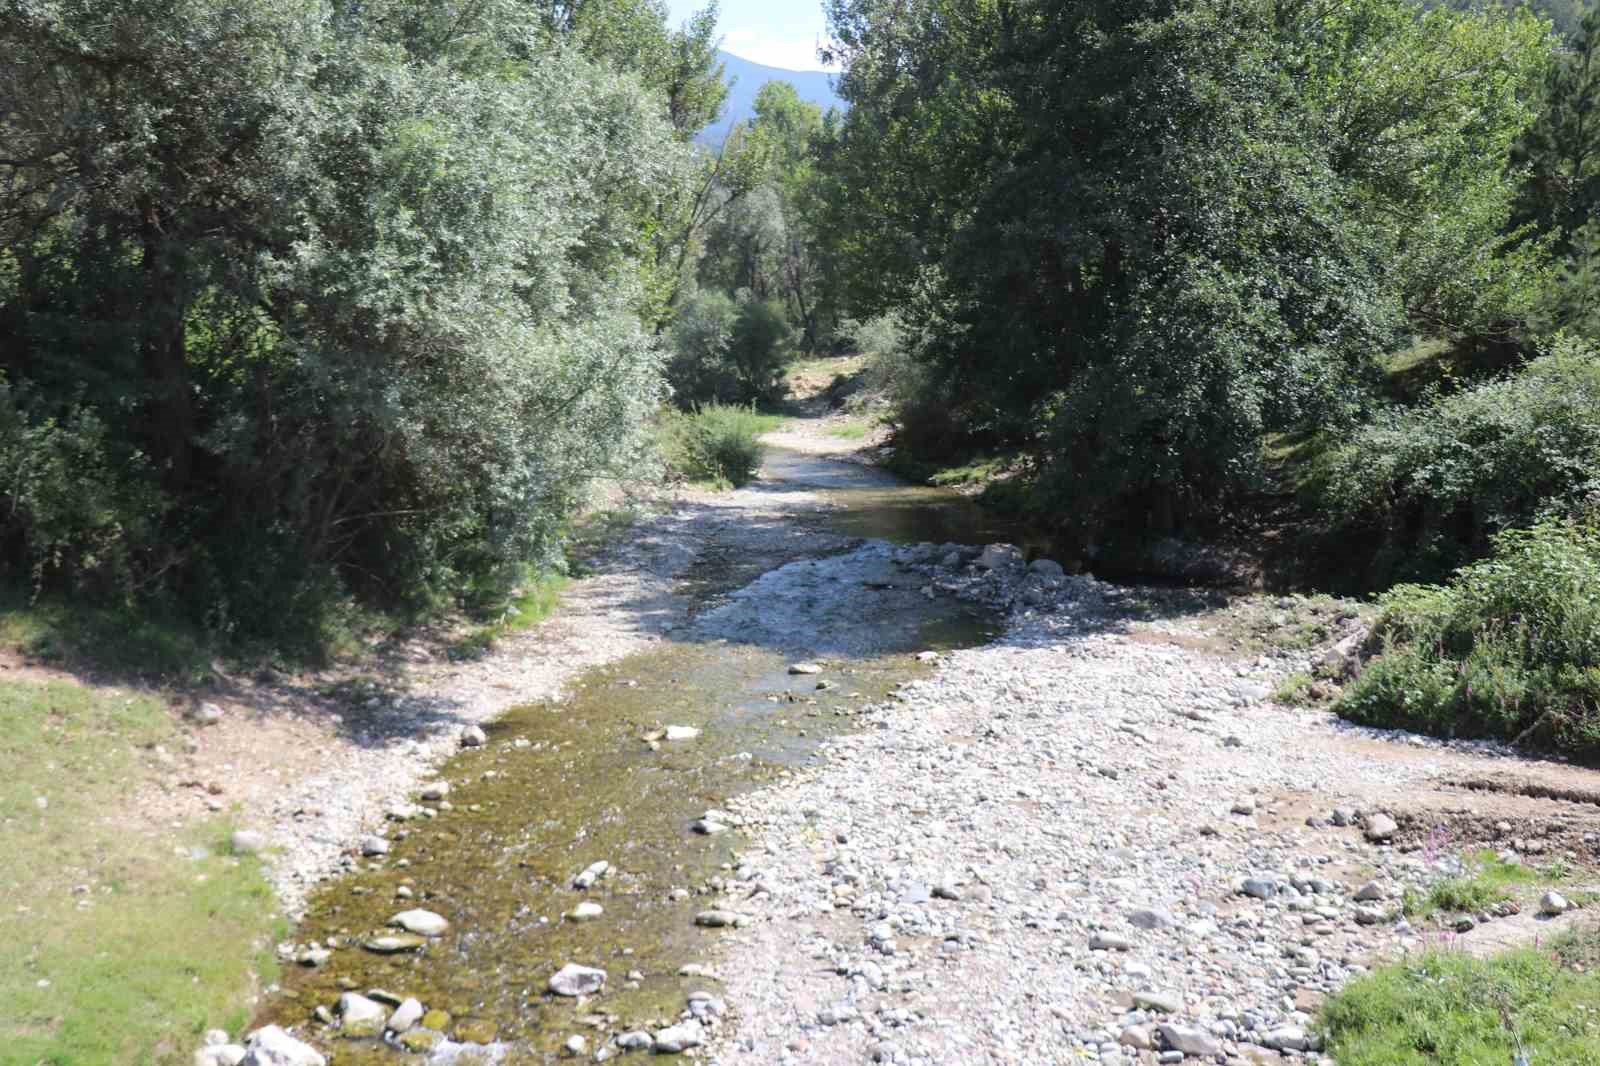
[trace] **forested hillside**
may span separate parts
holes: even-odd
[[[700,134],[701,140],[713,146],[720,145],[736,125],[754,118],[756,100],[762,89],[770,82],[785,82],[792,86],[802,101],[817,106],[823,113],[843,104],[832,89],[833,75],[818,71],[792,71],[756,63],[720,50],[717,57],[723,67],[729,93],[723,115]]]

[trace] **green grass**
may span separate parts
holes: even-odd
[[[90,669],[118,675],[179,684],[198,684],[210,679],[216,650],[206,635],[191,625],[167,619],[147,611],[138,612],[90,604],[77,599],[50,597],[33,600],[23,588],[9,583],[0,586],[0,645],[15,647],[39,661],[73,670]]]
[[[154,746],[177,740],[171,716],[152,700],[57,683],[0,682],[0,891],[0,1061],[71,1066],[188,1063],[204,1029],[218,1026],[236,1034],[247,1018],[246,996],[274,974],[270,945],[284,930],[272,917],[273,901],[255,860],[227,854],[228,824],[216,819],[182,833],[143,829],[128,806],[141,781],[151,776],[145,760]]]
[[[1279,684],[1271,696],[1275,702],[1293,706],[1313,703],[1309,690],[1315,682],[1311,674],[1303,672],[1288,674]]]
[[[1600,763],[1600,525],[1551,521],[1498,535],[1492,556],[1459,571],[1449,585],[1399,585],[1382,597],[1376,630],[1382,650],[1342,694],[1335,709],[1342,716],[1361,723],[1452,737],[1492,737]]]
[[[1323,1004],[1318,1019],[1328,1054],[1342,1066],[1432,1066],[1438,1064],[1509,1066],[1519,1051],[1532,1066],[1598,1066],[1600,1060],[1600,936],[1591,928],[1550,943],[1481,960],[1450,951],[1432,951],[1376,970],[1350,984]]]
[[[1426,892],[1408,891],[1404,896],[1403,910],[1408,918],[1417,919],[1434,914],[1477,914],[1513,896],[1512,888],[1549,883],[1562,879],[1560,870],[1543,871],[1517,863],[1509,863],[1498,859],[1492,851],[1482,850],[1466,858],[1472,872],[1463,876],[1444,879],[1430,886]]]
[[[868,422],[856,420],[848,420],[831,425],[827,430],[827,434],[833,437],[850,440],[858,440],[863,439],[872,431],[872,425]]]

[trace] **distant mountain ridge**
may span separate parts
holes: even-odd
[[[816,71],[793,71],[759,64],[719,50],[718,58],[723,64],[730,89],[722,117],[699,134],[698,139],[704,143],[720,145],[735,124],[752,116],[755,99],[761,87],[769,81],[786,81],[793,85],[801,99],[817,104],[825,113],[831,106],[844,110],[846,106],[833,90],[831,73]]]

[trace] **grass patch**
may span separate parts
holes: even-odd
[[[1532,1066],[1597,1066],[1600,1062],[1600,974],[1592,964],[1600,952],[1600,937],[1590,930],[1545,946],[1525,949],[1482,960],[1451,952],[1430,952],[1377,970],[1353,982],[1323,1004],[1319,1017],[1326,1052],[1342,1066],[1430,1066],[1437,1063],[1500,1065],[1524,1060]]]
[[[206,1027],[222,1027],[235,1034],[247,1019],[246,997],[254,984],[274,975],[270,943],[285,931],[271,917],[274,903],[255,860],[227,855],[228,826],[218,819],[182,834],[146,834],[115,823],[115,814],[147,772],[141,753],[176,738],[171,716],[156,702],[65,684],[0,683],[0,856],[0,898],[0,1043],[6,1062],[34,1064],[188,1063]]]
[[[1476,914],[1490,909],[1496,904],[1512,898],[1514,887],[1541,884],[1561,879],[1561,871],[1540,871],[1531,867],[1498,859],[1492,851],[1481,851],[1467,858],[1474,869],[1467,875],[1440,880],[1423,892],[1408,890],[1403,899],[1402,908],[1407,918],[1418,919],[1435,914]]]
[[[851,440],[862,440],[871,432],[872,426],[867,422],[856,420],[848,420],[830,425],[826,431],[827,435],[837,438]]]
[[[1278,703],[1293,706],[1307,705],[1314,702],[1310,690],[1315,681],[1311,674],[1303,672],[1297,672],[1284,677],[1272,694],[1272,700]]]
[[[757,413],[753,408],[711,403],[689,412],[669,411],[663,413],[659,427],[659,446],[670,471],[687,480],[720,488],[739,487],[752,481],[759,471],[764,450],[758,439],[761,434],[777,429],[785,421],[783,416]]]
[[[1335,710],[1353,721],[1444,736],[1489,737],[1566,753],[1591,761],[1600,759],[1600,526],[1549,520],[1532,528],[1498,535],[1493,556],[1460,570],[1450,585],[1401,585],[1382,597],[1376,631],[1382,650],[1343,693]]]

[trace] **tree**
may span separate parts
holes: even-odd
[[[111,584],[143,598],[165,596],[225,634],[317,638],[354,593],[370,604],[423,606],[502,591],[528,563],[552,560],[564,522],[592,479],[631,471],[645,444],[642,428],[662,397],[660,353],[638,319],[651,208],[687,185],[690,158],[664,98],[634,75],[551,38],[531,6],[506,0],[372,0],[355,7],[300,0],[139,0],[108,7],[94,0],[0,7],[0,95],[19,104],[0,118],[0,186],[8,191],[0,224],[0,456],[27,458],[24,477],[0,486],[0,549],[50,581]],[[68,463],[96,471],[75,501],[37,490],[40,478]],[[77,537],[59,532],[64,516],[90,513]],[[585,46],[606,55],[604,33]]]
[[[1359,402],[1375,356],[1419,318],[1477,323],[1501,312],[1473,286],[1457,283],[1461,261],[1482,261],[1495,280],[1516,274],[1498,257],[1513,186],[1498,161],[1531,118],[1526,92],[1545,62],[1544,26],[1525,14],[1425,12],[1403,0],[1359,0],[1332,6],[1251,0],[1144,0],[1138,1],[836,0],[829,7],[850,110],[822,158],[837,191],[832,227],[849,235],[844,251],[857,314],[897,310],[918,335],[929,387],[974,442],[1027,448],[1044,472],[1040,493],[1087,539],[1109,528],[1167,531],[1200,526],[1259,483],[1262,436],[1308,416],[1337,421]]]
[[[1526,170],[1517,205],[1516,223],[1532,225],[1539,232],[1554,235],[1562,251],[1569,249],[1571,235],[1593,216],[1600,201],[1600,11],[1589,11],[1581,19],[1570,50],[1559,54],[1550,65],[1543,87],[1542,109],[1537,120],[1527,130],[1512,157],[1513,165]]]

